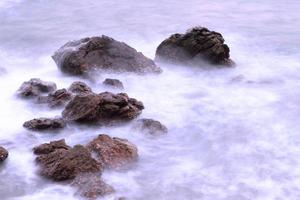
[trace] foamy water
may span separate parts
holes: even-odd
[[[95,1],[54,0],[50,1],[0,1],[0,67],[5,70],[0,71],[1,96],[0,101],[0,146],[4,146],[9,150],[10,154],[4,165],[0,167],[0,200],[80,199],[68,185],[54,183],[39,176],[31,148],[41,143],[64,138],[69,145],[85,144],[99,134],[103,133],[128,139],[139,147],[139,160],[133,168],[123,172],[105,171],[102,178],[116,189],[116,194],[104,198],[109,199],[123,196],[131,200],[287,200],[300,200],[300,125],[298,121],[300,114],[300,19],[300,2],[294,0],[258,1],[230,0],[226,1],[192,0],[183,2],[166,0],[139,1],[135,0]],[[25,130],[22,126],[24,121],[37,117],[52,117],[61,114],[61,109],[51,110],[47,107],[19,99],[15,96],[15,92],[22,82],[34,77],[56,82],[59,88],[68,87],[71,83],[79,78],[66,76],[59,71],[51,57],[54,51],[69,40],[90,36],[105,34],[129,44],[153,59],[158,44],[172,33],[182,32],[195,25],[201,25],[222,33],[231,49],[231,56],[237,63],[237,68],[204,70],[185,66],[176,66],[160,64],[164,71],[161,75],[138,76],[131,74],[103,74],[93,81],[85,80],[97,93],[107,90],[100,83],[107,77],[120,79],[124,83],[126,93],[144,102],[146,108],[140,117],[153,118],[159,120],[168,127],[169,133],[165,136],[154,138],[132,131],[130,123],[122,126],[108,127],[70,126],[57,133],[38,133]]]

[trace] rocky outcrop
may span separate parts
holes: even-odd
[[[72,99],[73,96],[74,95],[65,89],[60,89],[53,92],[51,93],[46,96],[41,96],[38,98],[38,102],[41,103],[45,103],[49,105],[51,107],[56,107],[65,105],[68,102]]]
[[[0,164],[5,160],[7,159],[9,153],[8,152],[4,147],[0,146]]]
[[[80,195],[90,199],[96,199],[100,197],[114,193],[116,191],[111,186],[107,184],[102,180],[100,175],[92,173],[84,173],[77,176],[72,183],[72,186],[76,187],[78,189],[76,193]]]
[[[156,60],[160,60],[169,62],[173,63],[186,64],[190,64],[194,65],[199,66],[203,65],[203,61],[216,65],[232,66],[234,64],[229,55],[230,50],[228,46],[224,42],[224,38],[220,33],[208,30],[207,28],[201,27],[196,27],[189,30],[184,34],[174,34],[162,42],[158,47],[156,51]]]
[[[134,129],[140,132],[151,135],[155,135],[154,136],[166,134],[168,131],[167,127],[158,121],[157,120],[142,118],[144,119],[140,119],[135,122],[133,128],[134,126]]]
[[[65,121],[61,118],[53,118],[55,119],[47,118],[36,118],[38,119],[33,119],[25,122],[22,126],[30,130],[50,130],[64,128],[66,125]]]
[[[74,81],[68,89],[69,92],[71,92],[75,94],[87,94],[92,93],[92,89],[86,84],[85,83],[80,81],[76,81],[75,83]]]
[[[43,144],[39,146],[34,148],[34,152],[38,155],[36,159],[37,162],[40,166],[40,172],[43,176],[47,177],[56,181],[62,181],[66,180],[73,179],[78,175],[82,173],[100,173],[102,169],[101,164],[91,157],[91,153],[84,147],[80,145],[77,145],[71,148],[64,143],[64,141],[57,141],[47,144]]]
[[[129,98],[127,94],[123,93],[115,94],[108,92],[103,92],[105,93],[96,94],[78,95],[73,98],[68,104],[65,108],[62,114],[63,118],[69,121],[81,121],[88,122],[100,120],[106,121],[107,120],[130,120],[136,117],[140,114],[142,109],[144,109],[143,103],[133,98]]]
[[[156,72],[160,72],[161,70],[152,60],[146,57],[141,53],[138,52],[133,48],[122,42],[117,41],[112,38],[102,35],[104,36],[99,37],[95,37],[85,38],[80,40],[69,42],[64,45],[59,49],[55,53],[52,57],[58,66],[63,72],[74,75],[80,75],[95,71],[96,70],[114,72],[132,72],[139,73]]]
[[[22,97],[36,97],[44,93],[44,94],[47,93],[52,92],[56,90],[56,84],[52,82],[47,82],[37,78],[33,78],[28,81],[23,83],[19,89],[18,88],[17,94]]]
[[[136,146],[125,139],[117,138],[116,137],[112,138],[110,136],[103,134],[101,134],[95,139],[87,145],[87,148],[93,153],[97,155],[97,160],[106,168],[111,168],[118,169],[122,168],[128,164],[132,162],[137,160],[138,156],[138,151]]]
[[[104,85],[116,88],[124,89],[123,83],[119,80],[117,79],[112,79],[108,78],[104,80],[103,83]]]

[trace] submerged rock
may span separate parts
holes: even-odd
[[[76,81],[75,83],[74,81],[68,89],[68,91],[69,91],[75,94],[85,94],[92,93],[92,89],[85,83],[80,81]]]
[[[47,118],[36,118],[38,119],[33,119],[25,122],[23,125],[26,128],[32,130],[42,130],[57,129],[64,128],[66,125],[65,121],[61,118],[53,118],[55,119]]]
[[[69,121],[81,121],[114,120],[130,120],[136,117],[140,114],[142,109],[144,109],[143,103],[133,98],[129,98],[127,94],[123,93],[115,94],[108,92],[103,92],[105,93],[95,94],[79,95],[75,96],[75,98],[71,100],[65,108],[62,114],[63,118]]]
[[[112,186],[111,186],[107,184],[102,180],[100,175],[92,173],[84,173],[77,176],[72,183],[72,186],[78,187],[76,188],[78,189],[77,194],[78,194],[87,198],[92,199],[96,199],[99,197],[100,197],[114,193],[115,191]]]
[[[129,163],[130,163],[137,160],[138,156],[138,151],[136,146],[125,139],[117,138],[116,137],[112,138],[110,136],[103,134],[101,134],[91,142],[87,145],[87,147],[91,152],[96,154],[97,155],[97,159],[104,167],[109,168],[119,169],[122,168]]]
[[[116,88],[124,89],[123,83],[119,80],[117,79],[112,79],[108,78],[104,80],[103,83],[105,85],[110,86]]]
[[[207,28],[201,27],[196,27],[189,30],[184,34],[174,34],[162,42],[158,47],[156,51],[156,60],[160,60],[174,63],[185,64],[190,64],[200,66],[203,64],[203,61],[207,61],[211,64],[219,65],[230,66],[234,65],[234,63],[230,58],[229,54],[230,50],[228,46],[224,42],[224,38],[220,33],[208,30]]]
[[[41,103],[46,103],[51,107],[56,107],[65,105],[68,102],[72,99],[73,95],[73,94],[69,92],[65,89],[60,89],[53,92],[51,93],[47,96],[41,96],[38,98],[38,102]]]
[[[8,152],[4,147],[0,146],[0,163],[1,163],[5,160],[6,160],[9,154]]]
[[[26,97],[36,97],[42,94],[43,93],[47,93],[52,92],[56,90],[56,84],[52,82],[50,82],[42,81],[41,79],[37,78],[33,78],[26,82],[24,82],[18,90],[17,93],[19,96]]]
[[[86,38],[79,40],[67,43],[57,50],[52,57],[58,66],[63,72],[74,75],[80,75],[97,70],[101,70],[113,72],[132,72],[139,73],[156,72],[160,72],[161,70],[152,60],[146,57],[141,53],[138,52],[133,48],[122,42],[117,41],[112,38],[103,35],[100,37],[96,37]]]
[[[160,121],[155,121],[157,120],[143,118],[136,121],[134,125],[134,129],[144,133],[146,134],[153,135],[162,135],[167,133],[168,131],[167,127],[159,122]]]
[[[96,160],[91,157],[91,153],[84,147],[80,145],[77,145],[72,148],[69,148],[64,144],[60,142],[59,145],[53,144],[43,144],[43,146],[39,146],[34,149],[35,153],[38,153],[38,157],[35,159],[40,166],[40,173],[44,176],[52,179],[56,181],[62,181],[66,180],[73,179],[78,175],[82,173],[86,173],[90,172],[92,173],[101,172],[102,166]]]

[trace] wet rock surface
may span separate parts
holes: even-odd
[[[62,149],[63,150],[69,150],[71,147],[66,144],[64,139],[60,140],[54,141],[52,141],[49,143],[45,143],[38,146],[33,149],[34,154],[38,155],[43,154],[48,154],[55,151],[56,150]]]
[[[156,120],[144,118],[136,121],[133,126],[134,130],[136,130],[143,133],[150,135],[156,136],[166,134],[168,131],[167,127],[160,122]]]
[[[156,60],[167,61],[167,62],[183,64],[190,64],[200,66],[204,64],[203,61],[216,65],[233,66],[234,62],[230,58],[229,54],[230,50],[228,46],[224,44],[224,40],[223,36],[219,32],[211,31],[206,28],[202,27],[196,27],[189,30],[184,34],[174,34],[165,40],[157,47],[156,54]]]
[[[68,102],[72,99],[73,95],[73,94],[65,89],[60,89],[51,93],[47,96],[41,96],[38,98],[38,102],[41,103],[45,103],[49,105],[51,107],[57,107],[65,105]]]
[[[52,57],[58,66],[63,72],[74,75],[79,75],[86,74],[95,70],[100,70],[114,72],[133,72],[137,73],[160,72],[161,70],[152,60],[144,56],[143,54],[138,52],[133,48],[122,42],[117,41],[112,38],[102,35],[104,36],[98,37],[92,37],[66,43],[66,44],[56,51]]]
[[[128,164],[137,160],[138,158],[138,151],[136,146],[127,140],[126,139],[116,138],[117,137],[111,138],[110,136],[103,134],[101,134],[87,145],[87,147],[91,152],[96,154],[97,155],[97,159],[105,168],[109,168],[118,169],[125,167]]]
[[[61,181],[73,179],[78,175],[82,173],[86,173],[90,172],[92,173],[101,172],[102,168],[100,164],[96,160],[92,158],[90,152],[84,147],[80,145],[77,145],[72,148],[66,149],[63,143],[62,146],[51,145],[50,142],[50,146],[44,143],[42,148],[41,146],[36,147],[34,151],[39,153],[36,160],[40,167],[40,174],[56,181]],[[41,149],[45,149],[42,152]],[[36,149],[40,149],[39,151]]]
[[[34,119],[27,121],[23,124],[23,128],[24,127],[30,130],[47,130],[60,129],[65,127],[66,125],[65,121],[61,118],[37,118],[35,119]]]
[[[18,88],[17,94],[22,97],[28,97],[26,98],[32,97],[36,97],[44,93],[44,94],[47,93],[52,92],[56,90],[56,84],[52,82],[50,82],[42,81],[41,79],[37,78],[33,78],[28,81],[24,82],[19,89]]]
[[[77,194],[78,194],[85,197],[89,199],[96,199],[100,197],[114,193],[115,191],[112,186],[111,186],[107,184],[101,179],[101,175],[92,173],[84,173],[79,175],[73,180],[72,185],[73,186],[77,188]]]
[[[85,83],[80,81],[76,81],[75,83],[74,81],[68,89],[69,92],[76,94],[85,94],[92,93],[92,89]]]
[[[7,159],[7,158],[9,154],[8,152],[4,147],[0,146],[0,164]]]
[[[124,89],[123,83],[119,80],[117,79],[106,78],[103,82],[104,85],[116,88]]]
[[[64,110],[62,114],[63,118],[69,121],[83,121],[112,120],[130,120],[136,117],[140,114],[142,109],[144,109],[143,103],[133,98],[129,98],[127,94],[123,93],[115,94],[108,92],[98,94],[78,95],[68,103]]]

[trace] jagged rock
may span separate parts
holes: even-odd
[[[167,127],[159,122],[160,121],[155,121],[157,120],[143,118],[136,121],[134,125],[134,129],[147,134],[152,135],[162,135],[167,133],[168,131]]]
[[[104,36],[98,37],[85,38],[80,40],[69,42],[64,45],[59,49],[55,53],[52,57],[58,66],[63,72],[74,75],[81,75],[96,70],[101,70],[115,72],[132,72],[139,73],[156,72],[160,72],[161,70],[152,60],[146,57],[141,53],[138,52],[133,48],[122,42],[117,41],[109,37],[102,35]]]
[[[108,78],[104,80],[103,83],[105,85],[110,86],[116,88],[124,89],[123,83],[119,80],[117,79],[112,79]]]
[[[26,97],[36,97],[43,93],[48,93],[56,90],[56,84],[52,82],[47,82],[37,78],[33,78],[26,82],[24,82],[18,90],[17,93],[19,96]]]
[[[92,89],[86,84],[85,83],[80,81],[76,81],[75,83],[74,81],[68,89],[68,91],[69,91],[75,94],[85,94],[92,93]]]
[[[51,107],[56,107],[65,105],[68,102],[72,99],[73,95],[65,89],[60,89],[53,92],[51,93],[47,96],[41,96],[38,98],[38,102],[41,103],[46,103]]]
[[[52,141],[49,143],[42,144],[38,146],[33,149],[35,155],[36,154],[38,155],[43,154],[48,154],[55,151],[56,150],[62,149],[63,150],[69,150],[71,147],[66,144],[64,139],[56,141]]]
[[[189,30],[184,34],[174,34],[162,42],[158,47],[156,51],[156,60],[160,60],[174,63],[185,64],[190,64],[200,66],[203,64],[203,61],[206,61],[212,64],[218,65],[231,66],[235,64],[230,58],[229,51],[229,47],[224,43],[224,39],[220,33],[208,30],[207,28],[201,27],[196,27]]]
[[[26,128],[32,130],[40,130],[53,129],[57,129],[64,128],[66,125],[65,121],[61,118],[53,118],[55,119],[47,118],[36,118],[38,119],[33,119],[25,122],[23,125]]]
[[[8,152],[4,147],[0,146],[0,163],[1,163],[5,160],[7,159],[9,153]]]
[[[53,152],[41,154],[35,159],[40,166],[40,172],[43,176],[47,177],[56,181],[62,181],[72,179],[74,179],[78,174],[90,172],[92,173],[101,172],[102,168],[101,164],[91,157],[91,153],[84,147],[80,145],[77,145],[72,148],[68,149],[62,148],[54,148]]]
[[[138,151],[136,146],[125,139],[117,138],[116,137],[112,138],[110,136],[103,134],[101,134],[87,145],[87,147],[91,152],[96,154],[98,160],[104,167],[109,168],[119,169],[123,167],[127,164],[131,162],[136,161],[138,157]]]
[[[99,197],[100,197],[114,193],[115,191],[112,186],[111,186],[107,184],[102,180],[100,175],[92,173],[84,173],[77,176],[72,183],[72,185],[78,188],[77,194],[78,194],[87,198],[92,199],[96,199]]]
[[[96,94],[80,95],[75,96],[75,98],[71,100],[65,108],[62,114],[63,118],[69,121],[86,121],[109,120],[130,120],[136,117],[140,114],[142,109],[144,109],[143,103],[133,98],[129,98],[127,94],[123,93],[115,94],[109,92],[105,92],[97,95]]]

